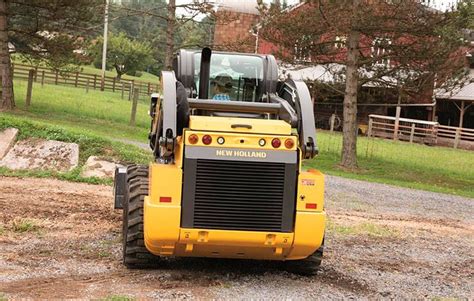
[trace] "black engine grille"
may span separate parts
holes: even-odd
[[[292,232],[294,204],[294,189],[296,178],[296,172],[294,164],[277,163],[196,159],[191,165],[194,175],[194,185],[186,185],[186,172],[191,172],[187,167],[185,171],[185,191],[185,196],[183,200],[183,206],[192,206],[183,212],[192,215],[192,227],[197,228],[235,230],[285,232]],[[187,202],[186,199],[193,199]],[[186,218],[183,216],[184,223]]]

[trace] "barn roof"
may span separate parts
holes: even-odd
[[[450,91],[442,90],[437,91],[436,96],[437,99],[454,100],[469,101],[474,102],[474,69],[471,69],[467,83]]]

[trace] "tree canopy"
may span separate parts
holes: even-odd
[[[109,36],[107,56],[106,59],[106,68],[110,69],[114,68],[117,73],[117,79],[121,79],[122,74],[126,74],[136,76],[138,71],[142,70],[153,63],[152,48],[149,43],[130,39],[123,33],[113,34]],[[103,38],[100,38],[91,49],[91,54],[94,58],[94,65],[98,68],[101,66],[102,56]]]
[[[261,31],[263,38],[278,45],[279,57],[294,64],[339,64],[343,67],[337,69],[345,87],[341,92],[344,96],[344,119],[343,130],[344,134],[341,163],[344,167],[353,168],[357,167],[356,152],[356,122],[358,89],[365,84],[369,84],[387,88],[395,88],[405,96],[423,95],[427,91],[433,91],[433,85],[447,83],[453,75],[462,74],[466,53],[462,30],[470,25],[469,9],[461,9],[445,12],[436,11],[413,0],[386,1],[382,0],[311,0],[291,10],[282,10],[275,6],[267,8],[261,4],[261,11],[263,15],[263,27]],[[473,4],[468,0],[464,0],[458,5],[468,8]]]

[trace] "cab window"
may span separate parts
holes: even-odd
[[[227,101],[225,100],[239,101],[256,102],[260,101],[263,82],[263,59],[257,56],[230,54],[220,54],[216,53],[211,55],[211,61],[209,87],[209,99]],[[196,53],[194,59],[195,63],[194,70],[194,79],[197,90],[199,89],[200,63],[201,57],[201,53]]]

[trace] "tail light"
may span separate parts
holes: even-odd
[[[279,148],[281,145],[281,140],[277,138],[274,138],[272,141],[272,146],[275,148]]]
[[[195,134],[191,134],[188,138],[189,143],[191,144],[195,144],[197,143],[199,139],[197,135]]]
[[[285,142],[285,147],[289,149],[293,148],[294,146],[294,141],[291,139],[286,139]]]
[[[203,144],[207,145],[211,144],[212,141],[212,137],[209,135],[204,135],[202,139]]]

